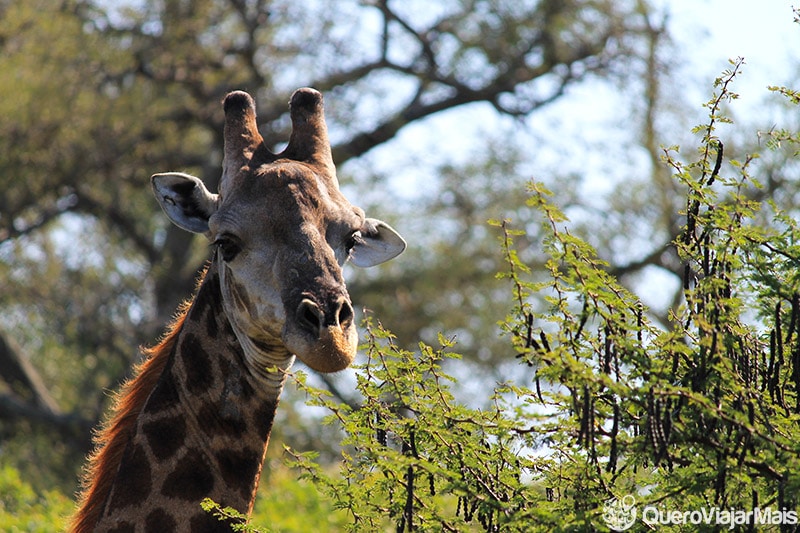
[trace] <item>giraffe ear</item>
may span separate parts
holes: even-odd
[[[394,229],[384,222],[376,219],[366,218],[360,231],[360,235],[350,252],[350,262],[359,267],[371,267],[389,260],[395,257],[404,251],[406,247],[406,242]]]
[[[219,198],[217,194],[211,193],[200,179],[184,173],[162,173],[151,176],[151,183],[157,200],[164,211],[172,222],[183,229],[195,233],[205,233],[209,230],[208,221],[211,215],[217,210]]]

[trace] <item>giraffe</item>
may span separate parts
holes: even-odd
[[[273,421],[286,374],[296,356],[309,367],[320,372],[337,372],[347,367],[355,357],[357,342],[354,314],[341,269],[346,260],[360,267],[374,266],[403,252],[406,242],[385,222],[365,217],[363,210],[350,204],[340,192],[325,124],[322,95],[312,88],[295,90],[289,103],[292,127],[289,143],[279,155],[270,152],[257,129],[255,103],[250,95],[239,90],[225,96],[224,154],[219,192],[211,194],[199,178],[177,172],[154,174],[151,179],[155,196],[170,220],[183,229],[207,236],[214,250],[192,300],[182,306],[161,342],[145,351],[143,361],[118,395],[111,415],[96,436],[96,448],[88,462],[78,508],[71,525],[72,532],[232,531],[230,527],[201,510],[200,503],[206,497],[247,514],[251,512]]]

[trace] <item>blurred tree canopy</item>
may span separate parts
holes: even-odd
[[[620,194],[595,218],[578,218],[577,230],[608,224],[590,239],[624,282],[652,266],[683,277],[672,242],[679,232],[674,185],[667,170],[655,164],[661,155],[656,120],[664,97],[659,85],[668,71],[662,50],[669,40],[659,14],[644,0],[548,0],[356,1],[224,0],[115,2],[74,0],[17,2],[0,0],[0,278],[0,455],[35,481],[73,490],[77,468],[90,445],[90,431],[104,411],[108,394],[128,373],[141,345],[154,342],[179,302],[191,294],[197,272],[208,255],[207,243],[167,223],[151,195],[148,176],[170,169],[194,173],[215,190],[221,166],[222,97],[230,90],[244,89],[256,96],[262,136],[275,146],[288,140],[287,98],[298,86],[312,86],[325,93],[327,116],[342,185],[348,195],[375,215],[392,222],[412,245],[402,259],[374,272],[348,272],[354,304],[370,308],[404,345],[435,340],[439,330],[457,337],[467,368],[498,376],[514,361],[496,323],[510,311],[505,287],[494,279],[505,263],[496,252],[497,231],[485,224],[489,218],[532,219],[522,188],[534,146],[515,143],[512,127],[477,140],[459,141],[455,131],[425,149],[424,159],[407,164],[400,137],[435,118],[458,112],[465,124],[489,115],[512,125],[544,109],[587,80],[610,80],[637,93],[635,135],[653,167],[633,181],[620,180]],[[331,438],[284,400],[282,436],[300,448],[329,449]],[[579,175],[553,175],[561,205],[580,206]],[[524,262],[534,267],[544,261],[533,249],[539,230],[533,225],[516,243]],[[763,197],[785,188],[782,163],[777,160]],[[446,157],[449,145],[474,143],[474,154],[465,162]],[[342,381],[324,377],[325,384],[344,402],[354,400]],[[630,252],[630,242],[648,242],[640,254]]]

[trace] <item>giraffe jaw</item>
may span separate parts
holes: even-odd
[[[269,340],[255,339],[244,333],[232,323],[234,332],[244,354],[244,358],[251,375],[262,384],[261,391],[271,398],[277,400],[282,390],[286,378],[295,358],[283,345],[279,340]]]

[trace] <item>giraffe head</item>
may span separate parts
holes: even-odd
[[[293,354],[313,369],[323,372],[341,371],[353,361],[358,344],[353,310],[342,274],[342,266],[347,260],[359,267],[369,267],[395,257],[406,248],[403,239],[384,222],[366,217],[361,209],[350,204],[340,192],[324,120],[322,95],[314,89],[299,89],[291,96],[290,109],[293,130],[285,151],[274,155],[265,145],[257,127],[254,100],[245,92],[228,93],[224,101],[225,120],[223,169],[218,194],[208,191],[200,179],[181,173],[155,174],[151,180],[156,197],[169,218],[178,226],[192,232],[205,234],[215,249],[214,260],[219,271],[223,305],[253,373],[266,375],[268,367],[285,367]]]

